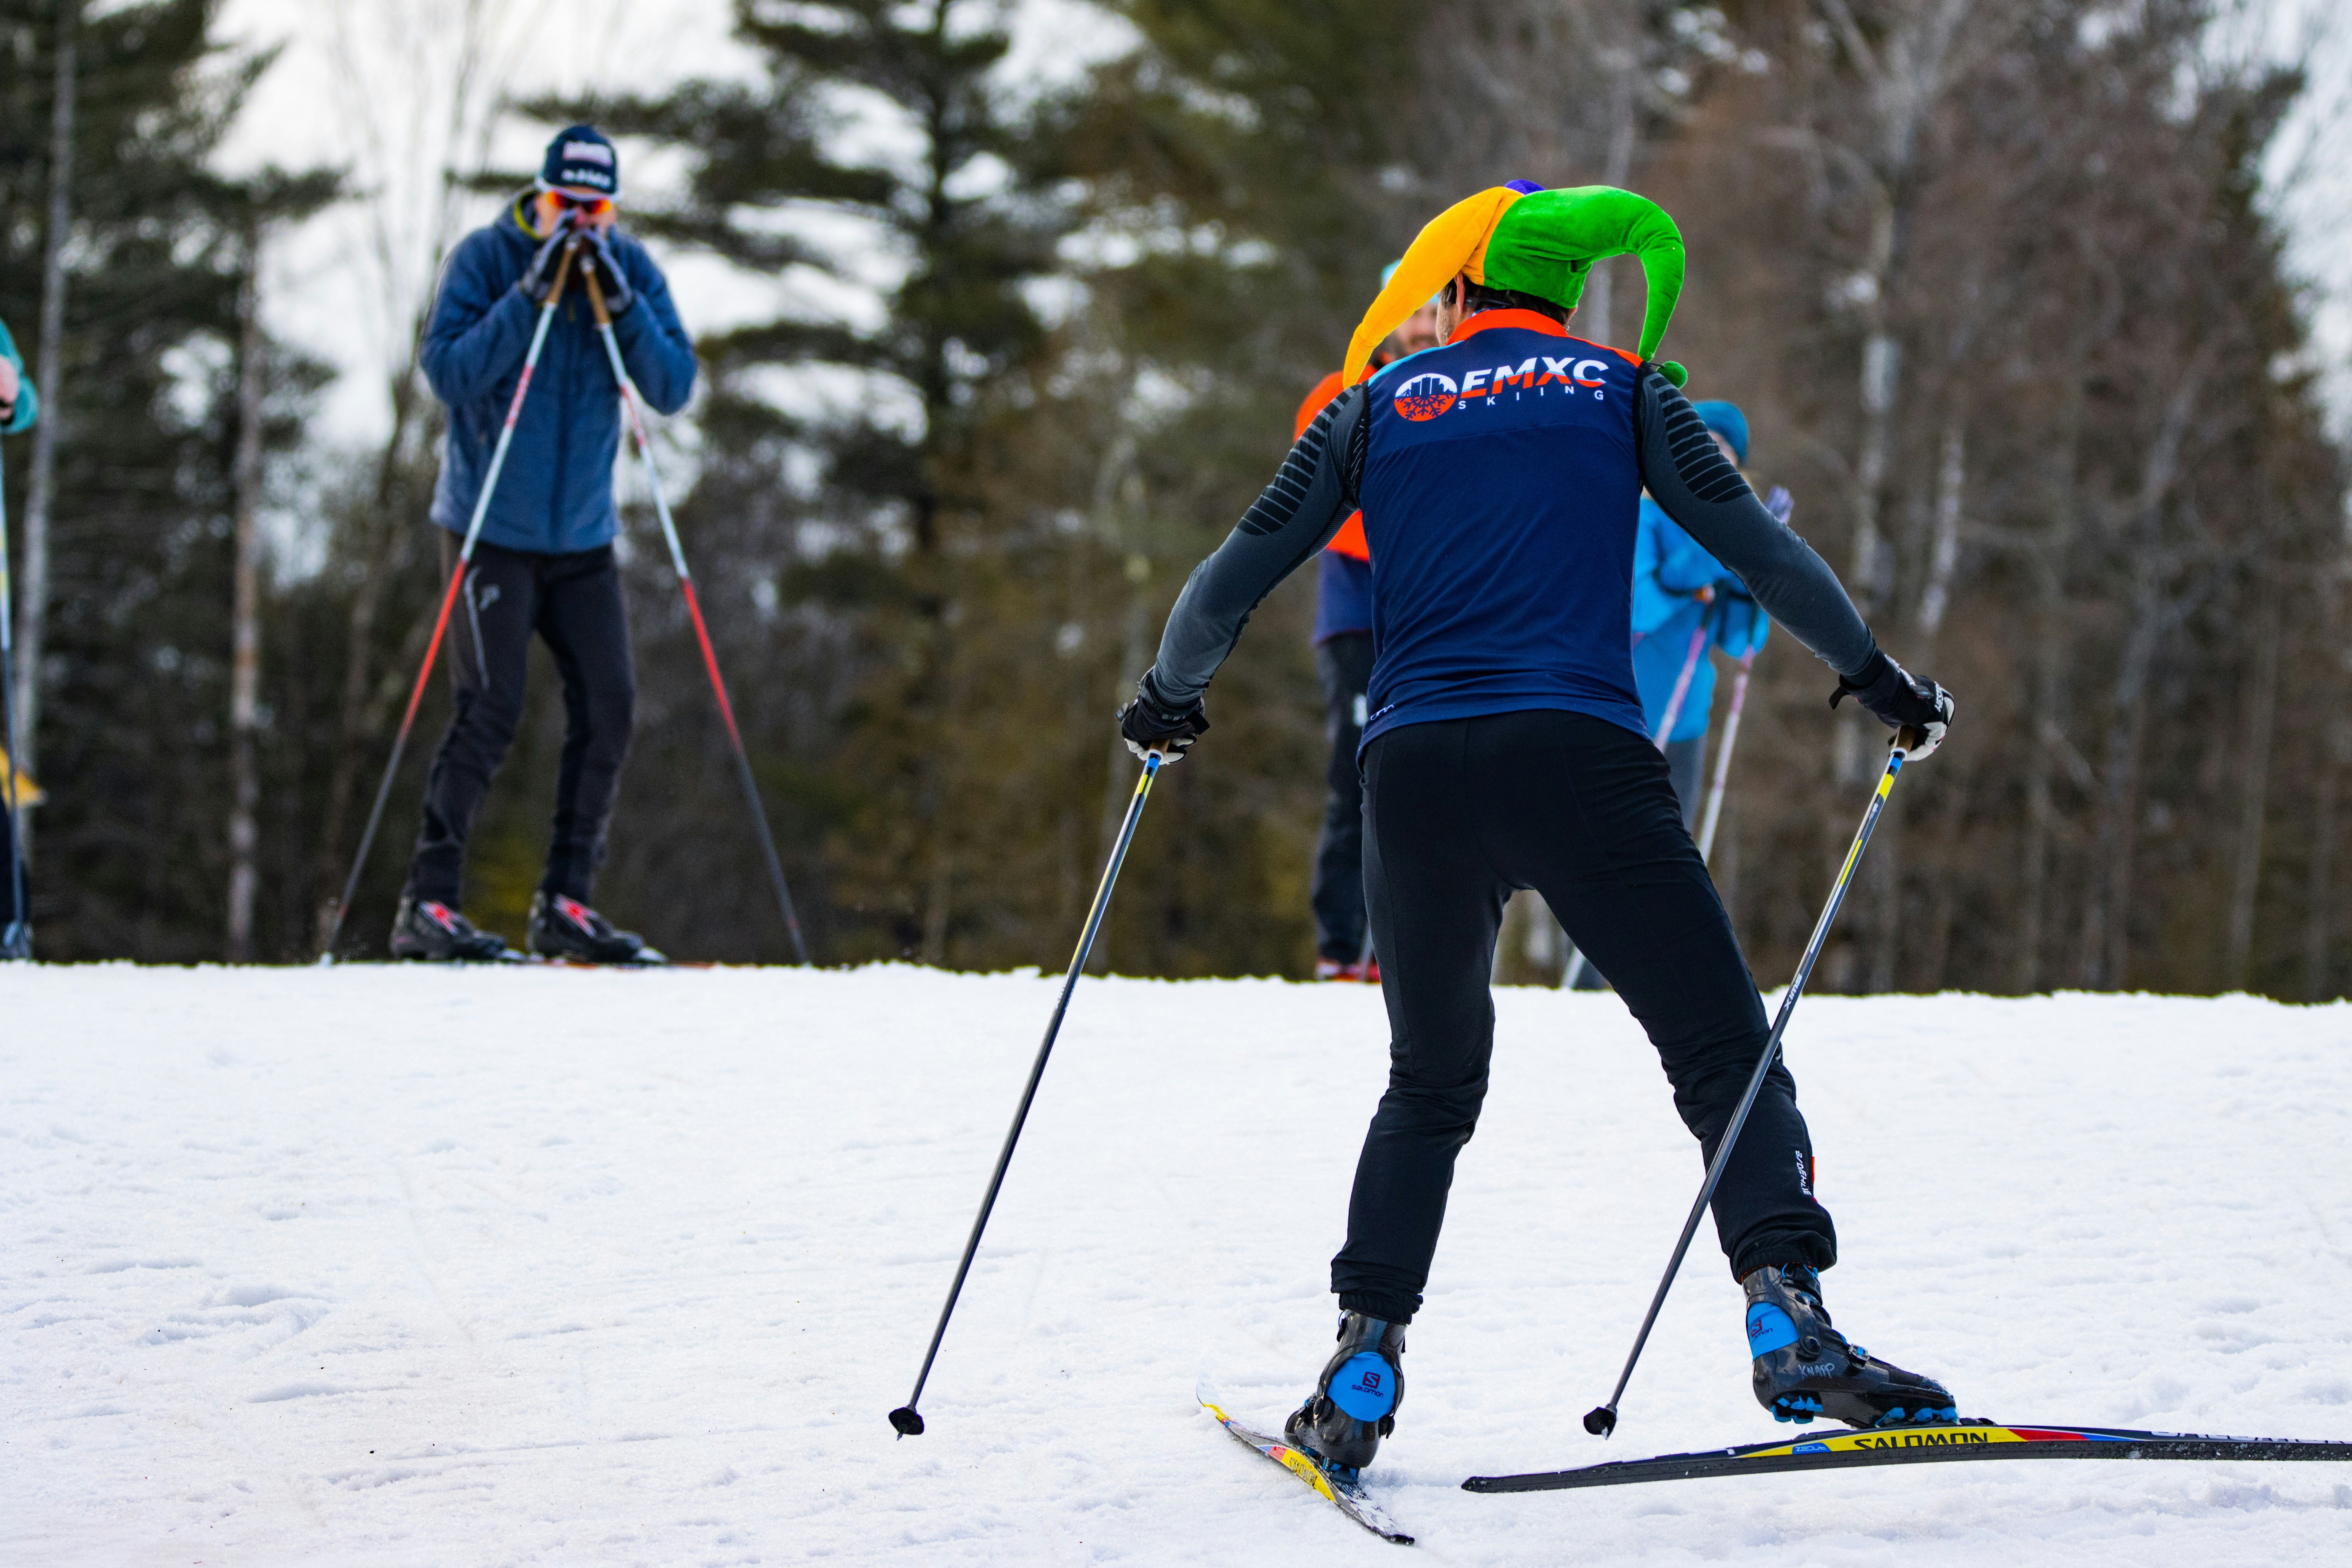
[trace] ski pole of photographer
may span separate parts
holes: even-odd
[[[694,582],[679,541],[634,382],[625,369],[601,276],[612,276],[620,290],[627,288],[625,275],[599,247],[584,277],[587,294],[646,477],[669,555],[698,642],[703,662],[735,759],[738,773],[783,921],[798,963],[806,966],[811,961],[743,740],[716,657]]]
[[[533,334],[477,502],[436,616],[435,625],[356,853],[320,952],[320,962],[331,962],[336,942],[361,879],[434,668],[482,530],[523,408],[581,241],[575,230],[563,240],[554,260],[554,270],[540,305]]]

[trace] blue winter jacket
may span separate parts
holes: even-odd
[[[556,312],[483,528],[483,540],[518,552],[572,552],[604,545],[619,531],[612,480],[623,421],[614,378],[575,269]],[[521,226],[519,203],[498,220],[467,237],[452,253],[444,273],[420,358],[430,385],[450,412],[442,467],[430,514],[432,522],[462,534],[469,523],[541,312],[517,286],[540,242]],[[665,415],[684,407],[693,388],[697,363],[660,270],[637,240],[615,232],[611,244],[637,299],[614,324],[625,364],[647,405]]]
[[[1642,499],[1633,562],[1631,624],[1633,634],[1633,668],[1648,732],[1655,736],[1689,657],[1694,636],[1703,628],[1707,632],[1668,742],[1702,737],[1709,726],[1716,673],[1708,650],[1710,644],[1736,659],[1762,646],[1770,624],[1735,576],[1645,495]],[[1713,604],[1702,605],[1695,595],[1706,586],[1717,589]]]

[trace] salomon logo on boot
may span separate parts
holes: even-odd
[[[1286,1434],[1293,1445],[1310,1455],[1333,1475],[1350,1480],[1376,1454],[1381,1438],[1391,1433],[1402,1390],[1401,1359],[1404,1347],[1403,1326],[1349,1311],[1340,1315],[1338,1349],[1326,1365],[1315,1393],[1286,1423]]]
[[[1757,1399],[1777,1420],[1806,1424],[1822,1415],[1859,1428],[1958,1419],[1953,1396],[1938,1383],[1874,1358],[1834,1330],[1822,1300],[1819,1276],[1810,1266],[1790,1265],[1756,1269],[1743,1280],[1748,1299],[1746,1327],[1753,1363],[1752,1382]]]

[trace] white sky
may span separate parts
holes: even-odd
[[[688,75],[752,75],[753,61],[730,37],[730,0],[226,0],[220,36],[252,46],[283,46],[226,151],[229,167],[343,165],[381,199],[349,203],[278,241],[268,299],[275,330],[342,368],[318,422],[330,441],[361,443],[379,435],[388,420],[384,374],[405,355],[407,304],[426,286],[435,228],[454,223],[457,234],[489,216],[488,202],[467,196],[445,215],[437,202],[438,169],[479,159],[480,130],[496,98],[606,88],[654,92]],[[2320,287],[2315,322],[2339,427],[2352,428],[2352,31],[2339,24],[2310,60],[2316,89],[2276,161],[2283,173],[2297,149],[2315,143],[2304,181],[2278,202],[2292,237],[2291,264]],[[772,314],[785,300],[840,310],[843,300],[812,292],[809,279],[745,278],[704,257],[665,257],[688,329],[702,331]],[[1015,16],[1017,76],[1056,77],[1118,47],[1119,32],[1078,0],[1007,0]],[[2295,55],[2309,20],[2331,16],[2337,0],[2243,0],[2273,54]],[[499,121],[491,162],[508,168],[535,166],[543,133],[509,118]],[[453,87],[471,12],[487,62],[468,95]],[[666,170],[625,148],[625,183],[640,192],[661,185]],[[451,105],[463,96],[468,110],[452,119]]]
[[[281,47],[223,154],[228,168],[343,166],[364,195],[279,237],[270,256],[266,304],[275,331],[337,364],[345,374],[327,395],[317,427],[331,441],[359,444],[379,437],[388,424],[387,374],[405,360],[412,305],[429,286],[436,230],[446,243],[493,216],[491,199],[464,195],[445,211],[438,171],[481,165],[486,125],[490,166],[536,170],[548,129],[490,112],[499,99],[602,90],[654,94],[688,76],[757,77],[757,59],[732,38],[730,0],[226,0],[219,37],[249,47]],[[686,326],[698,333],[772,316],[787,300],[814,313],[857,312],[861,302],[808,274],[754,279],[701,255],[663,256]],[[1008,0],[1015,40],[1008,73],[1022,80],[1061,78],[1118,47],[1120,29],[1076,0]],[[647,157],[624,143],[624,197],[659,190],[683,172],[676,157]],[[479,65],[467,88],[461,67],[470,35]],[[887,134],[884,126],[865,125],[852,134]]]

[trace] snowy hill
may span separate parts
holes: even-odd
[[[883,1417],[904,1398],[1046,1012],[1054,982],[886,968],[844,973],[147,970],[121,967],[0,971],[0,1561],[33,1563],[1402,1563],[1219,1431],[1191,1397],[1207,1373],[1240,1414],[1277,1418],[1328,1352],[1326,1269],[1386,1047],[1378,992],[1253,982],[1084,985],[924,1405],[930,1434],[898,1443]],[[1838,1322],[1875,1350],[1947,1379],[1966,1415],[2352,1439],[2352,1012],[2222,999],[1809,1000],[1790,1047],[1846,1259],[1826,1280]],[[1646,1045],[1613,997],[1507,991],[1488,1118],[1465,1156],[1427,1310],[1412,1329],[1401,1427],[1372,1479],[1432,1560],[1454,1563],[2189,1563],[2352,1561],[2352,1467],[2182,1465],[1942,1467],[1498,1498],[1462,1493],[1461,1478],[1774,1436],[1748,1394],[1740,1299],[1705,1229],[1605,1448],[1577,1420],[1607,1390],[1701,1169]]]

